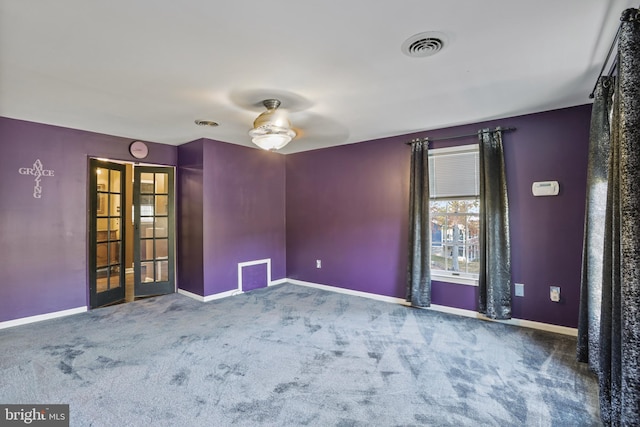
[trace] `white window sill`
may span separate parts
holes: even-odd
[[[450,283],[465,285],[472,286],[478,286],[478,279],[468,277],[445,274],[431,273],[431,279],[435,281]]]

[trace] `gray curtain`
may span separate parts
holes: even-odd
[[[579,360],[587,361],[598,376],[601,418],[607,425],[640,426],[640,14],[638,9],[628,9],[622,13],[618,45],[618,74],[614,87],[614,98],[610,126],[609,151],[600,148],[589,153],[600,156],[597,160],[590,159],[590,180],[593,174],[591,168],[597,161],[599,179],[603,179],[605,168],[602,164],[608,160],[606,206],[594,206],[592,199],[592,181],[588,185],[584,262],[578,346],[577,351]],[[606,125],[602,123],[607,115],[606,99],[595,99],[591,139],[606,144]],[[602,242],[602,256],[591,252],[590,243],[598,238],[590,234],[601,230],[589,224],[596,218],[590,211],[598,207],[597,216],[605,218]],[[608,98],[603,79],[597,92],[600,97]],[[601,271],[589,264],[601,262]]]
[[[480,258],[479,285],[479,302],[478,311],[493,319],[511,319],[511,265],[507,190],[501,130],[497,128],[494,132],[486,128],[479,131],[480,157]]]
[[[640,12],[636,9],[628,9],[622,14],[618,48],[618,74],[611,127],[611,142],[605,227],[601,310],[599,373],[601,414],[604,422],[614,425],[640,425]]]
[[[414,140],[412,144],[410,186],[409,242],[409,257],[407,281],[407,293],[406,300],[416,307],[428,307],[431,303],[430,252],[429,185],[428,140]]]
[[[599,362],[599,341],[601,313],[603,256],[609,163],[610,139],[610,116],[613,105],[613,98],[615,78],[604,76],[599,79],[595,91],[591,117],[587,177],[587,191],[584,232],[580,305],[577,350],[577,359],[582,362],[588,362],[591,369],[596,373]]]

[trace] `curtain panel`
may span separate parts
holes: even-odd
[[[590,242],[596,240],[592,226],[585,226],[585,243],[583,271],[579,336],[577,352],[579,360],[587,360],[598,375],[601,418],[605,424],[615,426],[640,425],[640,12],[636,9],[627,9],[622,13],[618,44],[618,75],[614,87],[614,97],[610,127],[610,150],[599,149],[590,152],[600,157],[589,162],[600,166],[608,160],[606,206],[600,207],[597,215],[604,215],[604,236],[602,240],[601,274],[588,263],[598,263],[598,256],[590,253]],[[591,138],[603,143],[606,138],[598,133],[606,132],[606,125],[601,123],[606,115],[606,100],[600,99],[594,106]],[[589,182],[587,201],[587,223],[592,220],[591,208],[596,208],[591,202],[593,188]],[[601,87],[598,94],[607,97]]]
[[[501,129],[497,128],[494,132],[488,129],[479,130],[480,156],[480,260],[479,283],[479,298],[478,311],[493,319],[511,319],[511,263],[507,189]]]
[[[640,425],[640,12],[636,9],[627,9],[621,16],[621,29],[618,44],[618,75],[611,128],[612,133],[609,168],[608,191],[605,227],[600,336],[600,370],[599,374],[601,414],[604,421],[613,425]]]
[[[591,117],[587,174],[587,193],[585,213],[580,304],[578,333],[577,356],[579,361],[588,363],[595,373],[599,364],[599,343],[602,290],[602,274],[604,250],[605,216],[607,201],[607,189],[610,154],[610,116],[612,112],[615,77],[602,76],[596,87]]]
[[[410,182],[409,242],[409,255],[406,296],[406,300],[416,307],[428,307],[431,303],[430,250],[430,237],[431,229],[430,225],[429,184],[428,140],[417,140],[412,142]]]

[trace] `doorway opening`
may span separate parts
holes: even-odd
[[[91,158],[89,163],[89,279],[90,309],[134,300],[140,298],[175,292],[175,240],[174,167],[143,165]]]

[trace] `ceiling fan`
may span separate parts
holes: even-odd
[[[242,109],[255,112],[261,112],[255,120],[249,134],[254,144],[263,149],[285,153],[298,151],[289,143],[294,139],[296,144],[304,144],[306,150],[322,147],[326,145],[327,141],[335,142],[336,145],[347,140],[349,133],[345,125],[332,118],[313,112],[314,103],[308,99],[296,93],[279,89],[270,88],[266,89],[257,88],[231,91],[230,96],[231,102]]]
[[[293,129],[285,111],[278,109],[282,102],[277,99],[265,99],[262,103],[267,110],[259,115],[253,122],[253,128],[248,132],[252,138],[252,142],[262,149],[272,151],[281,149],[291,141],[297,134]]]

